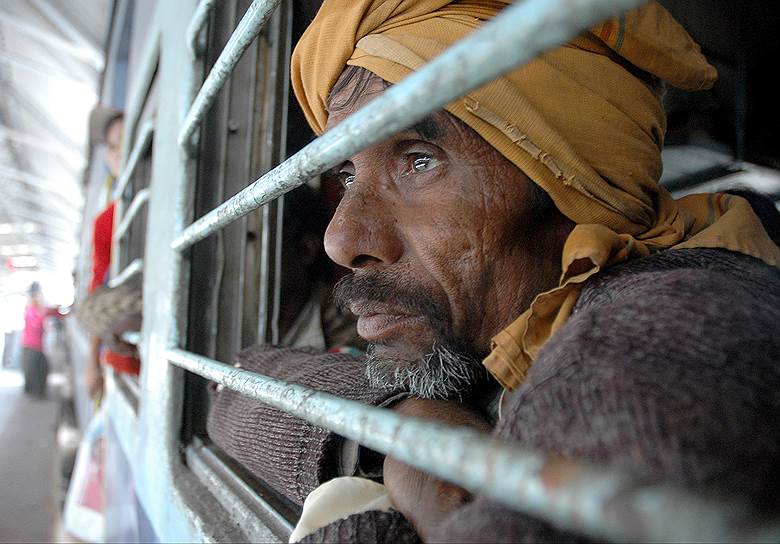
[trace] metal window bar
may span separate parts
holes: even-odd
[[[117,287],[123,284],[137,274],[143,271],[143,259],[137,258],[130,263],[127,267],[114,277],[109,280],[108,285],[111,289]]]
[[[130,409],[130,413],[125,415],[135,419],[137,416],[140,397],[140,387],[137,378],[124,373],[114,372],[113,377],[117,391],[123,396],[125,401]]]
[[[641,4],[639,0],[597,0],[556,1],[528,0],[509,7],[501,14],[397,85],[388,88],[382,95],[254,182],[245,189],[186,228],[173,242],[174,249],[181,251],[222,227],[347,159],[355,153],[379,142],[466,94],[470,90],[533,58],[540,53],[561,43],[585,27],[592,25],[618,12]]]
[[[255,0],[248,9],[215,63],[197,94],[186,116],[181,130],[178,137],[178,143],[182,148],[189,149],[190,140],[193,134],[202,121],[205,114],[213,103],[217,95],[231,74],[243,54],[260,32],[273,13],[280,0]]]
[[[202,31],[214,6],[218,0],[201,0],[198,5],[188,26],[186,32],[186,40],[194,58],[197,58],[205,49],[205,38]]]
[[[129,227],[134,216],[143,202],[138,202],[136,210],[132,209],[137,200],[132,202],[128,211],[129,218],[125,218],[124,204],[125,200],[124,193],[140,162],[141,157],[147,152],[151,145],[155,128],[153,120],[149,119],[143,124],[128,157],[123,166],[122,171],[113,190],[113,194],[115,201],[114,224],[118,226],[112,236],[113,240],[112,249],[111,270],[112,276],[118,276],[120,268],[120,248],[122,236]]]
[[[126,213],[122,217],[113,235],[114,241],[119,241],[125,235],[133,220],[144,204],[148,203],[150,191],[149,188],[143,188],[137,192],[129,206]]]
[[[214,453],[213,449],[196,437],[190,446],[185,449],[187,464],[200,479],[205,483],[225,509],[233,513],[242,529],[247,532],[248,540],[252,542],[271,542],[281,535],[287,541],[293,528],[289,521],[278,511],[278,504],[261,495],[244,481]],[[258,517],[262,523],[257,523]]]
[[[135,172],[141,157],[148,149],[151,143],[154,130],[154,121],[148,120],[143,125],[133,147],[114,188],[114,197],[120,200],[128,184]]]
[[[563,528],[597,537],[618,540],[777,541],[780,536],[780,521],[773,519],[760,524],[745,505],[702,498],[666,484],[643,482],[624,472],[542,455],[469,429],[455,428],[411,418],[249,372],[174,347],[165,352],[170,363],[338,433],[475,492],[481,492],[502,503],[552,522]],[[615,13],[639,5],[639,0],[529,0],[508,7],[502,14],[397,85],[245,189],[182,231],[174,240],[171,247],[179,253],[220,228],[375,143],[404,128],[482,84]],[[191,109],[180,136],[180,145],[190,137],[202,107]],[[168,338],[176,345],[178,324],[174,318]],[[179,276],[183,260],[179,257],[174,275]]]
[[[168,360],[182,368],[318,425],[447,480],[453,481],[471,491],[483,493],[508,506],[546,520],[566,529],[594,537],[622,541],[724,541],[747,542],[776,541],[780,536],[780,522],[776,520],[764,525],[757,524],[750,509],[737,502],[702,498],[670,485],[644,481],[626,472],[540,454],[477,431],[437,424],[422,419],[399,416],[391,410],[376,408],[250,372],[181,350],[167,350]]]
[[[134,79],[133,85],[130,90],[125,113],[126,126],[125,133],[133,136],[140,116],[159,64],[161,39],[157,24],[155,24],[144,48],[138,70],[138,74]]]

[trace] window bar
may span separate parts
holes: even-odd
[[[416,418],[402,417],[390,410],[377,408],[253,373],[178,349],[165,353],[173,364],[320,426],[475,492],[482,493],[508,506],[548,521],[568,530],[617,541],[778,541],[780,537],[780,519],[761,526],[746,505],[699,497],[667,484],[643,481],[627,472],[540,454],[477,431],[438,424]]]
[[[115,241],[119,241],[124,235],[142,206],[148,202],[150,193],[149,188],[143,188],[137,192],[126,212],[122,217],[120,222],[115,231],[113,237]]]
[[[194,58],[196,58],[202,54],[205,49],[205,37],[202,31],[217,0],[201,0],[196,8],[195,12],[186,31],[186,40]]]
[[[379,142],[464,95],[470,90],[535,57],[540,53],[565,41],[569,37],[615,13],[641,4],[639,0],[529,0],[508,6],[501,14],[397,85],[390,87],[378,98],[260,178],[236,195],[189,226],[173,241],[172,248],[181,251],[222,227],[347,159],[356,152]]]
[[[154,132],[154,124],[151,119],[144,123],[127,160],[119,177],[113,192],[114,198],[120,201],[126,187],[133,175],[141,157],[147,150],[151,142],[151,139]]]
[[[643,482],[624,472],[541,455],[471,430],[452,428],[399,415],[235,368],[173,347],[165,353],[172,364],[329,429],[410,464],[570,530],[616,540],[777,541],[780,537],[780,519],[759,521],[745,505],[702,498],[669,485]],[[634,0],[529,0],[509,6],[503,14],[458,44],[332,130],[182,231],[171,246],[180,252],[220,228],[361,150],[404,128],[474,88],[616,12],[640,4]],[[199,114],[193,106],[178,143],[191,136]]]
[[[207,446],[199,438],[195,437],[192,444],[185,449],[187,464],[196,473],[212,492],[220,503],[232,514],[252,542],[271,542],[281,535],[284,541],[288,540],[293,528],[289,521],[276,509],[274,504],[259,494],[237,475]],[[262,523],[257,523],[258,517]]]
[[[122,170],[113,190],[113,197],[115,201],[114,224],[121,226],[124,221],[124,193],[127,186],[133,176],[142,156],[148,149],[151,144],[152,138],[154,131],[154,122],[150,119],[144,123],[129,155],[123,165]],[[120,264],[119,259],[120,254],[119,250],[121,237],[114,234],[113,237],[111,264],[110,268],[112,276],[116,276],[119,272],[119,268]],[[119,227],[115,230],[119,231]]]
[[[140,387],[138,381],[134,378],[127,374],[119,372],[113,372],[113,379],[117,391],[123,393],[119,396],[124,397],[124,402],[115,404],[126,404],[121,410],[125,413],[121,416],[119,416],[120,420],[124,420],[137,421],[138,408],[140,396]]]
[[[206,113],[213,103],[218,93],[232,73],[236,65],[245,51],[252,43],[274,11],[280,0],[254,0],[246,12],[221,53],[196,96],[184,120],[183,125],[178,137],[178,144],[183,148],[189,148],[190,139]]]
[[[125,115],[126,124],[125,129],[125,134],[132,136],[135,132],[136,127],[156,72],[159,63],[160,51],[160,41],[161,39],[159,31],[153,30],[144,48],[138,70],[138,74],[129,93]]]
[[[108,286],[112,289],[121,285],[143,270],[143,259],[137,258],[131,262],[128,266],[108,282]]]

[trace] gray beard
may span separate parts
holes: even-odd
[[[417,397],[428,399],[461,399],[488,378],[487,371],[480,361],[470,356],[455,352],[442,345],[434,345],[431,352],[412,364],[405,365],[394,360],[376,355],[374,345],[370,345],[367,352],[366,375],[371,387],[383,389],[400,389],[408,392]]]

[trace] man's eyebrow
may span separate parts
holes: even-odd
[[[434,140],[440,138],[443,134],[443,129],[439,123],[434,119],[433,115],[428,115],[407,129],[416,132],[420,137],[426,140]]]

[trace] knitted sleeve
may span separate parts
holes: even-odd
[[[414,529],[399,512],[392,510],[386,512],[371,510],[353,515],[330,524],[303,538],[300,542],[305,543],[328,543],[335,542],[340,543],[387,544],[416,544],[422,542]]]
[[[270,406],[225,388],[213,391],[207,429],[211,440],[255,475],[296,504],[301,505],[308,494],[320,484],[334,477],[342,475],[342,437]],[[253,346],[237,356],[237,365],[248,370],[324,392],[377,406],[397,394],[392,390],[371,389],[365,377],[364,362],[362,357],[341,353],[326,353],[310,348],[280,348],[269,346]]]
[[[75,314],[81,324],[89,334],[103,338],[113,335],[122,324],[134,324],[136,331],[142,322],[143,300],[142,275],[138,274],[117,287],[99,286],[93,291],[76,307]]]
[[[779,501],[774,487],[780,476],[780,371],[780,335],[776,335],[780,314],[780,291],[777,273],[759,289],[749,274],[735,275],[705,270],[678,269],[634,274],[612,280],[598,293],[588,295],[592,304],[582,305],[565,326],[546,344],[525,382],[510,398],[495,434],[532,449],[634,471],[641,476],[672,482],[695,491],[741,496],[757,508],[776,509]],[[435,541],[501,542],[537,542],[570,540],[574,537],[480,496],[474,502],[453,513],[437,531]]]

